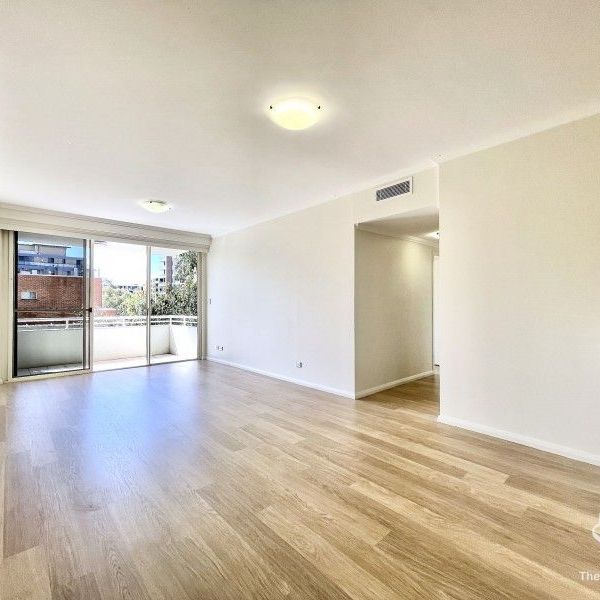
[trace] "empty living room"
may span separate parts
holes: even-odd
[[[600,1],[583,0],[0,0],[0,600],[600,600]]]

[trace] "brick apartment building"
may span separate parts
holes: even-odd
[[[19,240],[18,246],[16,306],[21,318],[53,318],[73,316],[84,308],[85,302],[84,277],[85,261],[82,256],[70,255],[69,250],[72,246]],[[92,295],[94,308],[102,308],[102,278],[93,278]],[[115,309],[106,309],[99,314],[113,314]],[[40,311],[53,311],[52,313]]]
[[[31,241],[18,241],[17,309],[21,318],[56,318],[73,316],[84,307],[85,290],[84,285],[85,259],[74,252],[72,246]],[[157,292],[161,291],[173,283],[173,256],[165,256],[160,263],[158,276],[152,280],[152,289]],[[103,279],[95,276],[92,285],[92,297],[95,316],[113,316],[117,314],[116,308],[102,308],[102,295]],[[141,284],[119,284],[112,286],[119,290],[136,291],[144,289]]]
[[[22,315],[31,318],[47,316],[52,317],[59,317],[72,316],[73,312],[80,311],[84,306],[84,278],[80,276],[46,275],[19,274],[17,284],[17,310],[27,312]],[[102,308],[102,278],[93,278],[93,291],[94,307]],[[51,310],[56,312],[49,315],[35,310]]]

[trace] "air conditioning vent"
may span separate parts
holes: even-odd
[[[388,199],[394,197],[398,196],[412,193],[412,177],[409,177],[393,185],[380,189],[376,191],[376,201],[380,201]]]

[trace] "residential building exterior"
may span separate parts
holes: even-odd
[[[82,257],[68,256],[69,245],[45,244],[18,241],[16,306],[22,317],[31,318],[49,317],[54,318],[73,316],[74,313],[81,312],[85,305],[84,273],[86,260]],[[102,278],[94,277],[92,282],[94,307],[102,307]]]
[[[166,256],[160,260],[160,266],[158,276],[152,278],[152,288],[154,292],[159,292],[164,290],[166,286],[173,284],[173,256]]]
[[[18,272],[23,274],[40,275],[82,276],[85,260],[83,257],[68,256],[67,252],[70,246],[56,245],[45,245],[37,243],[19,242],[18,247]]]

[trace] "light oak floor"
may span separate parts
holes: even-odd
[[[192,362],[0,386],[0,440],[2,456],[0,514],[4,514],[0,574],[1,598],[158,599],[449,599],[557,599],[600,598],[600,581],[581,582],[580,571],[600,572],[600,546],[590,534],[600,511],[600,469],[436,423],[438,390],[435,378],[423,379],[356,402],[212,363]]]

